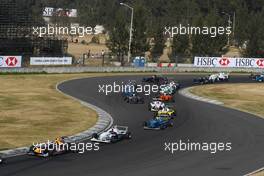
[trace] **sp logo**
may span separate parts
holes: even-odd
[[[6,62],[6,65],[10,67],[12,67],[16,66],[16,65],[18,61],[16,57],[8,57],[5,62]]]
[[[260,67],[264,67],[264,59],[261,59],[257,60],[257,65]]]
[[[223,66],[228,66],[230,62],[231,61],[227,58],[221,58],[219,62],[220,65]]]

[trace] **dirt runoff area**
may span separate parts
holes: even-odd
[[[249,83],[245,84],[218,84],[208,85],[198,86],[191,89],[190,92],[199,96],[200,96],[212,99],[218,100],[224,103],[224,105],[230,107],[254,114],[263,118],[264,118],[264,107],[263,109],[264,103],[264,84],[262,83],[253,83],[247,84]]]

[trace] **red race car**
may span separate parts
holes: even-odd
[[[161,94],[156,98],[153,99],[158,100],[164,102],[174,102],[174,98],[173,95]]]

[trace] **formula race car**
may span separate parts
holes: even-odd
[[[262,75],[257,75],[255,79],[256,81],[260,82],[264,82],[264,74],[260,74]]]
[[[257,73],[259,74],[250,73],[252,74],[248,77],[251,78],[249,79],[256,80],[256,78],[262,75],[264,75],[264,71],[263,73]]]
[[[176,91],[180,89],[180,84],[173,81],[172,80],[169,84],[161,85],[160,88],[160,93],[163,94],[168,94],[172,95],[172,94],[176,93]]]
[[[218,74],[218,81],[228,81],[229,79],[229,74],[227,73],[222,72]]]
[[[165,107],[165,103],[164,103],[160,101],[152,101],[149,105],[149,110],[152,111],[158,111],[164,108]]]
[[[195,79],[192,81],[196,84],[208,84],[209,82],[209,77],[200,77]]]
[[[166,118],[159,116],[157,117],[144,122],[143,127],[144,125],[144,129],[159,130],[166,129],[167,127],[171,127],[173,126],[173,122],[171,118],[166,117]]]
[[[155,100],[156,100],[164,102],[175,102],[174,99],[173,95],[167,94],[161,94],[157,97],[152,99]]]
[[[28,153],[28,155],[38,156],[42,157],[46,157],[53,156],[70,152],[72,152],[71,149],[71,144],[64,141],[67,139],[65,137],[61,137],[59,138],[58,138],[54,141],[46,143],[36,144],[38,145],[32,145],[29,150]],[[73,151],[76,152],[78,151]]]
[[[192,81],[196,84],[203,84],[212,83],[219,82],[228,81],[229,79],[229,75],[230,74],[226,73],[220,72],[222,73],[212,74],[208,76],[202,77],[200,77],[195,79]]]
[[[124,89],[123,95],[124,97],[131,96],[137,92],[135,92],[136,88],[136,84],[134,82],[130,81],[125,85],[125,91]]]
[[[127,103],[134,104],[144,104],[144,99],[138,95],[134,94],[127,96],[126,95],[124,99]]]
[[[166,106],[167,107],[165,107],[161,110],[158,111],[156,115],[159,116],[166,116],[166,115],[172,118],[176,117],[176,111],[173,109]]]
[[[229,74],[225,73],[221,72],[223,73],[214,74],[210,75],[209,78],[209,82],[212,83],[220,81],[222,82],[223,81],[228,81],[229,79]]]
[[[148,83],[159,84],[157,85],[166,84],[168,83],[168,79],[165,77],[160,77],[156,75],[149,77],[147,77],[142,79],[142,82]]]
[[[131,132],[128,131],[128,127],[122,126],[115,126],[100,134],[94,133],[92,139],[90,140],[94,142],[107,143],[114,143],[121,140],[126,139],[131,139],[132,137]]]

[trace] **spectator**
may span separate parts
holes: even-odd
[[[91,51],[89,50],[87,54],[87,58],[89,59],[91,55]]]

